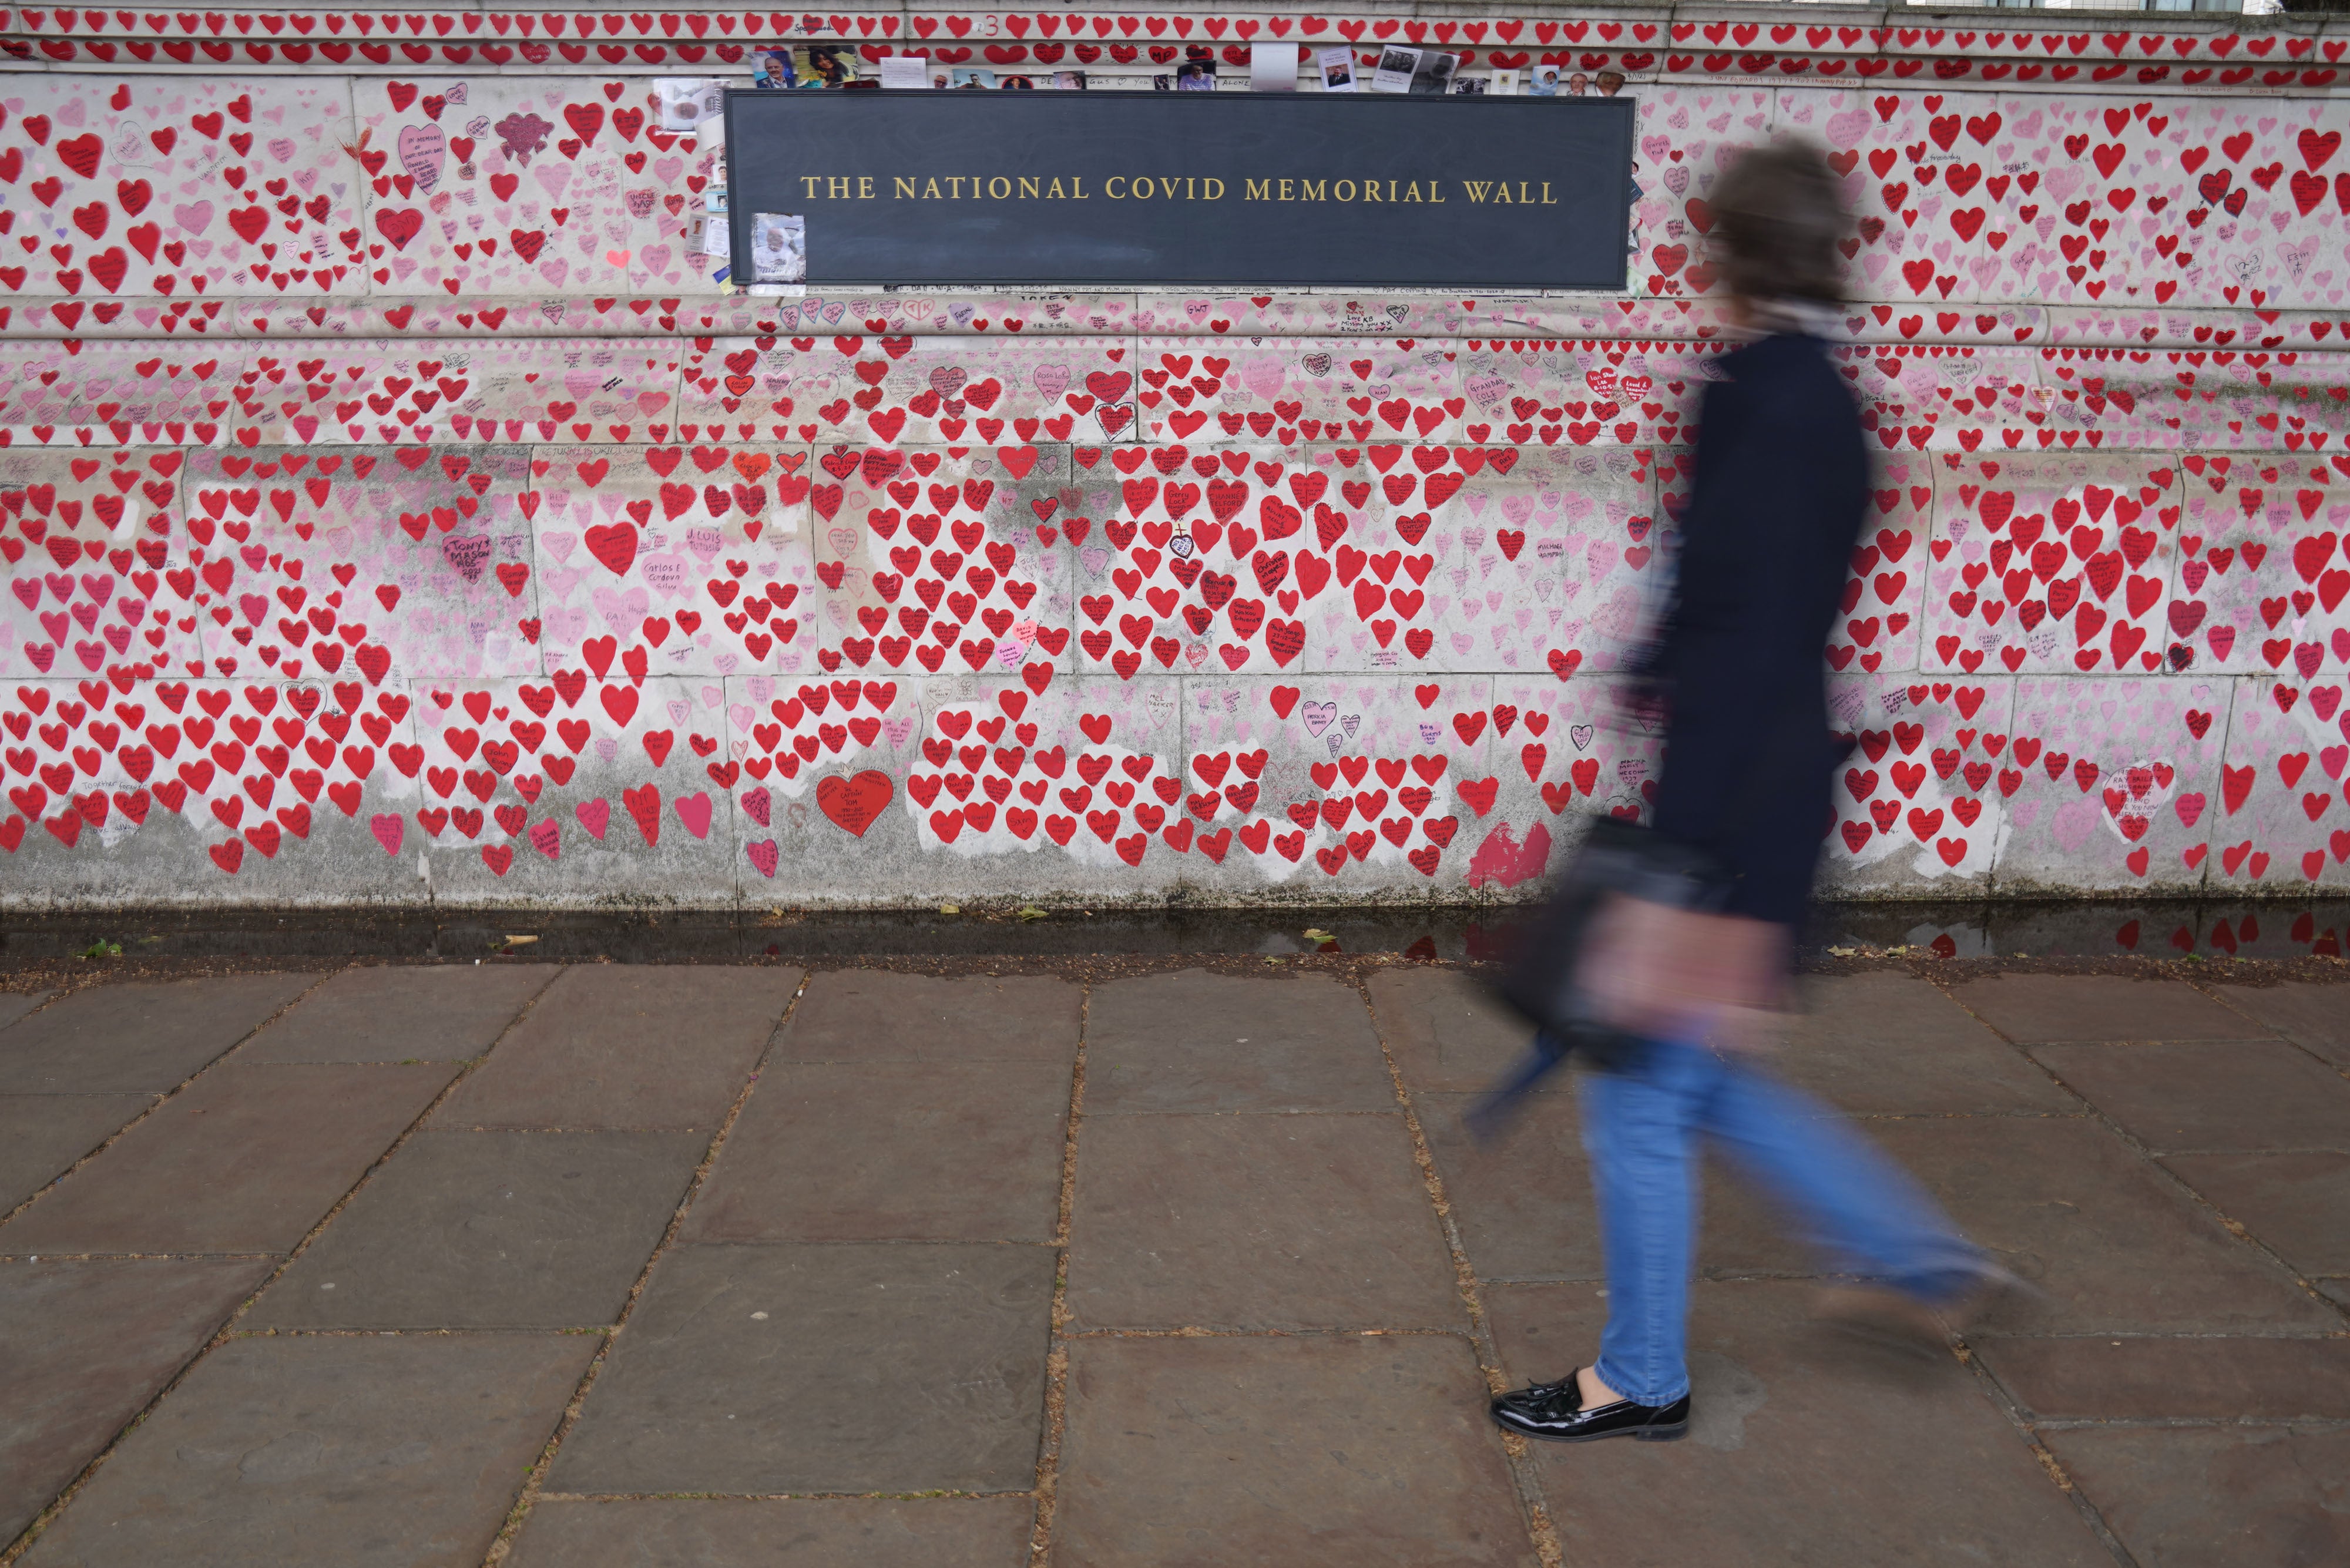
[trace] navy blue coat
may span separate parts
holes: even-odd
[[[1658,829],[1712,852],[1739,877],[1731,911],[1791,925],[1802,918],[1830,816],[1832,777],[1844,749],[1832,741],[1826,714],[1825,653],[1868,501],[1870,464],[1854,394],[1819,339],[1793,334],[1766,337],[1723,357],[1718,365],[1726,379],[1707,386],[1702,399],[1692,493],[1682,517],[1677,599],[1663,628],[1656,661],[1670,702],[1655,820]]]

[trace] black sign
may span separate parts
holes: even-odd
[[[1635,106],[1632,100],[1327,94],[809,90],[728,92],[726,109],[733,279],[753,285],[753,227],[764,213],[803,223],[807,285],[1222,285],[1621,289],[1625,286]]]

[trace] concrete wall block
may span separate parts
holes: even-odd
[[[2007,677],[1962,679],[1846,673],[1831,681],[1831,711],[1851,748],[1831,787],[1835,821],[1823,847],[1823,880],[1838,894],[1928,898],[1978,897],[1991,889],[2000,846],[2012,827],[2009,805],[2023,784],[2023,770],[2012,752],[2015,680]]]
[[[594,681],[560,673],[552,680],[419,683],[413,712],[424,759],[411,830],[429,860],[434,899],[466,905],[631,902],[732,903],[737,895],[742,825],[732,799],[723,683],[716,677],[667,675]]]
[[[5,559],[10,593],[0,603],[0,676],[96,678],[115,670],[140,680],[161,672],[202,673],[208,612],[228,611],[227,595],[247,565],[230,549],[217,548],[200,561],[189,542],[198,525],[182,512],[182,483],[189,453],[174,449],[125,448],[93,455],[35,450],[0,452],[0,559]],[[208,516],[201,525],[203,539],[213,538]]]
[[[1944,673],[2154,672],[2166,667],[2168,625],[2166,610],[2178,549],[2179,473],[2172,459],[2158,452],[1950,456],[1937,462],[1936,556],[1927,588],[1925,670]]]
[[[541,446],[529,453],[527,547],[534,572],[535,607],[519,625],[547,670],[583,665],[600,679],[611,674],[739,675],[764,670],[789,676],[814,667],[818,580],[810,541],[808,454],[805,449],[680,442],[665,446]]]
[[[24,872],[11,878],[12,895],[26,904],[123,900],[170,904],[219,901],[308,903],[421,901],[410,815],[421,799],[412,694],[398,681],[374,685],[354,673],[346,680],[38,680],[16,685],[0,711],[8,733],[11,858]]]
[[[2230,681],[2232,705],[2220,785],[2206,805],[2212,859],[2207,873],[2211,885],[2234,889],[2338,888],[2350,883],[2350,804],[2343,793],[2350,784],[2350,712],[2344,710],[2345,683],[2338,673],[2304,680],[2252,675]]]
[[[2192,894],[2206,886],[2229,705],[2239,682],[2187,676],[2085,679],[2052,675],[2022,676],[2016,683],[2009,754],[2022,772],[2024,780],[2006,805],[2006,828],[1999,843],[1994,888],[2003,892],[2034,894],[2055,890],[2162,890]]]

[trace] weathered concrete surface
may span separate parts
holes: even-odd
[[[928,903],[986,896],[1109,902],[1477,898],[1522,889],[1596,813],[1643,809],[1655,740],[1608,721],[1627,646],[1664,589],[1708,372],[1731,341],[1704,237],[1708,182],[1736,147],[1780,134],[1819,139],[1852,169],[1851,308],[1833,332],[1877,461],[1868,514],[1825,655],[1834,715],[1861,748],[1839,776],[1825,875],[1856,897],[2337,892],[2350,883],[2339,706],[2350,661],[2344,436],[2345,213],[2326,197],[2350,109],[2338,23],[2137,16],[2057,36],[1837,19],[1783,38],[1591,36],[1560,16],[1429,23],[1472,82],[1535,49],[1629,76],[1629,92],[1559,112],[1635,110],[1624,271],[1615,293],[1119,284],[1045,293],[845,286],[785,299],[727,293],[691,239],[716,166],[707,137],[641,141],[662,78],[726,68],[753,31],[656,11],[594,59],[491,21],[378,62],[385,46],[178,12],[19,16],[27,71],[0,139],[60,221],[7,273],[1,333],[0,900],[19,907],[297,903],[510,909]],[[1082,67],[1128,88],[1170,67],[1139,45],[1045,38],[1043,17],[985,45],[1004,67]],[[297,202],[227,200],[210,129],[243,113]],[[1286,43],[1358,47],[1367,20],[1420,26],[1399,0],[1284,19]],[[826,29],[851,50],[906,47],[895,11]],[[122,88],[135,119],[78,131],[91,73]],[[456,131],[402,79],[429,65],[466,95]],[[1192,17],[1143,12],[1138,38],[1191,38]],[[349,179],[360,135],[401,167]],[[2083,114],[2082,85],[2115,97],[2113,122]],[[199,47],[247,71],[187,74]]]
[[[515,1562],[604,1568],[932,1561],[1020,1568],[1035,1538],[1066,1563],[1471,1564],[1751,1556],[1756,1539],[1806,1561],[2102,1564],[2099,1520],[2143,1562],[2332,1562],[2340,1533],[2337,1449],[2350,1409],[2350,1262],[2339,1224],[2350,1152],[2312,1146],[2341,1070],[2325,1054],[2326,994],[2144,986],[2189,1038],[2158,1040],[2110,986],[2044,975],[1979,1009],[1918,972],[1860,972],[1818,982],[1783,1065],[1939,1193],[1965,1228],[2035,1287],[1967,1329],[1967,1356],[1897,1367],[1827,1342],[1806,1321],[1815,1261],[1731,1168],[1708,1160],[1691,1343],[1697,1412],[1690,1442],[1508,1454],[1483,1412],[1492,1382],[1550,1378],[1590,1359],[1607,1303],[1571,1076],[1489,1147],[1466,1137],[1460,1113],[1516,1044],[1463,970],[1362,959],[1302,976],[1255,961],[1080,961],[997,975],[832,969],[798,989],[796,969],[579,964],[484,988],[472,965],[330,974],[241,1050],[208,1023],[193,1063],[150,1055],[151,988],[77,997],[87,1028],[43,1070],[189,1072],[170,1092],[16,1095],[70,1131],[30,1171],[151,1103],[154,1113],[0,1227],[0,1522],[21,1531],[114,1446],[20,1559],[29,1566],[295,1561],[479,1563],[511,1517]],[[424,1101],[459,1072],[475,1108],[405,1134]],[[275,1035],[297,1054],[361,1060],[253,1061]],[[431,1005],[452,996],[464,1060]],[[600,1351],[574,1425],[561,1417]],[[85,1246],[160,1256],[54,1257]]]

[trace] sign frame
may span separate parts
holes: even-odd
[[[1532,117],[1576,117],[1581,133],[1613,140],[1624,171],[1621,195],[1595,214],[1588,204],[1569,207],[1582,223],[1597,216],[1605,231],[1598,242],[1613,260],[1613,275],[1572,278],[1518,275],[1514,267],[1409,279],[1351,274],[1343,260],[1360,247],[1339,245],[1327,251],[1335,265],[1308,275],[1249,275],[1223,270],[1196,272],[1168,266],[1094,275],[1032,269],[940,269],[885,274],[822,271],[821,227],[808,223],[806,288],[1070,290],[1195,287],[1361,290],[1471,289],[1619,295],[1629,287],[1637,100],[1630,96],[1577,99],[1468,95],[1095,93],[998,91],[970,106],[981,112],[1035,116],[1091,111],[1116,113],[1120,99],[1138,99],[1174,115],[1272,116],[1281,114],[1490,115],[1505,136],[1529,137],[1541,133]],[[751,263],[751,227],[755,213],[780,211],[813,218],[816,212],[800,203],[775,206],[749,166],[746,115],[886,113],[893,100],[945,96],[937,89],[865,89],[848,92],[729,89],[724,98],[732,282],[744,289],[778,286],[756,284]]]

